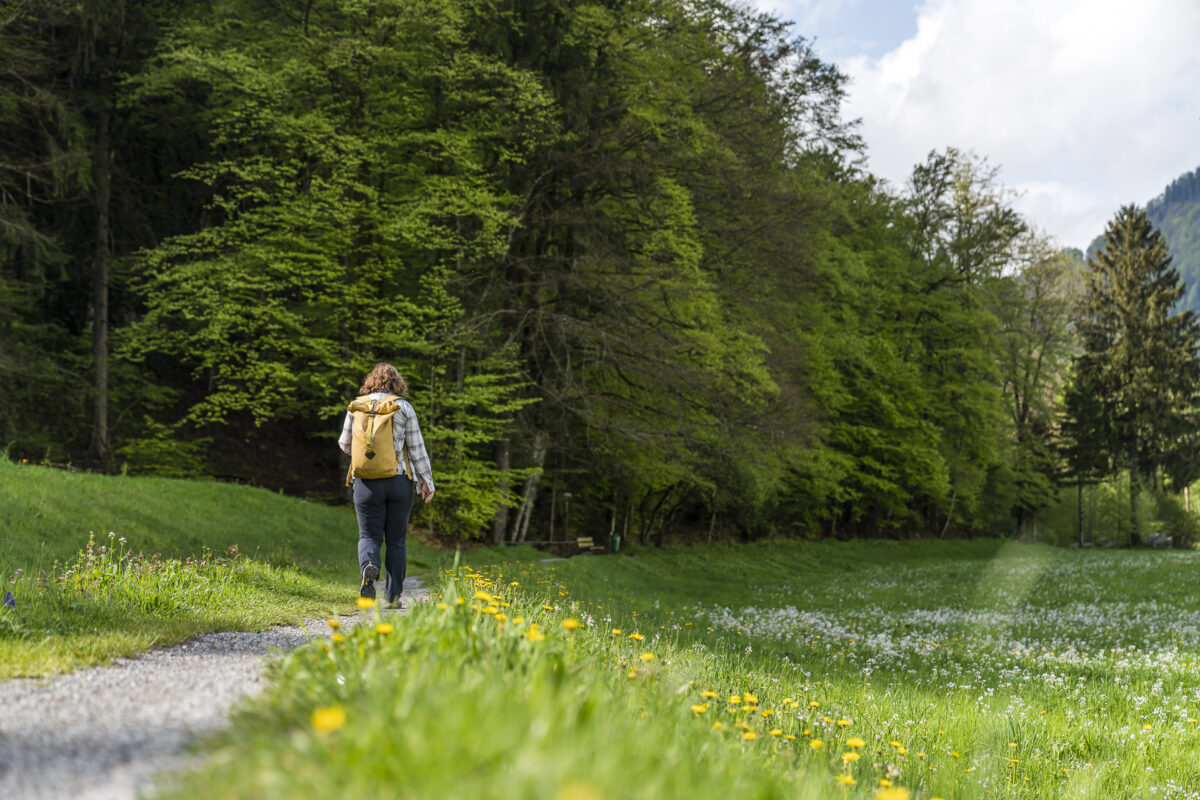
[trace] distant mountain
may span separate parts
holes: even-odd
[[[1172,264],[1178,271],[1184,284],[1187,288],[1179,304],[1200,314],[1200,167],[1173,180],[1162,193],[1150,201],[1146,207],[1149,218],[1164,234],[1173,259]],[[1099,236],[1089,246],[1087,256],[1092,256],[1103,243],[1103,236]]]
[[[1200,314],[1200,168],[1174,180],[1162,193],[1147,204],[1147,212],[1152,222],[1163,231],[1173,258],[1173,265],[1178,271],[1187,289],[1181,301],[1183,306]]]

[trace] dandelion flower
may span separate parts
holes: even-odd
[[[562,621],[561,625],[565,630],[572,631],[577,629],[582,625],[577,619],[569,618]]]
[[[340,706],[330,706],[315,709],[311,715],[311,722],[314,729],[321,734],[329,734],[344,727],[347,718],[344,708]]]
[[[780,729],[772,729],[769,731],[769,735],[777,737],[782,735],[783,731]]]
[[[636,668],[631,668],[627,674],[627,678],[634,679],[638,676],[638,672]]]
[[[476,591],[474,594],[474,598],[485,603],[489,604],[493,602],[493,598],[489,593],[482,591]]]
[[[497,613],[494,618],[496,621],[501,622],[507,620],[507,615],[502,613]]]
[[[852,748],[858,749],[865,745],[865,741],[858,737],[851,737],[846,740],[846,745]]]
[[[368,610],[374,607],[375,603],[374,599],[363,597],[359,597],[356,602],[359,609],[364,610]]]
[[[852,723],[847,719],[839,719],[837,723],[838,728],[842,728],[849,727]]]
[[[902,747],[902,743],[898,741],[894,740],[890,741],[890,745],[894,748],[898,749]]]
[[[637,632],[629,634],[629,638],[638,641],[642,641],[645,637],[641,634]]]
[[[718,721],[713,724],[712,730],[719,730],[723,727],[722,722]]]
[[[751,693],[748,692],[744,693],[743,702],[753,704],[758,703],[758,697]]]
[[[651,661],[655,659],[655,655],[650,652],[645,652],[640,655],[640,659],[644,661]]]
[[[326,620],[327,626],[332,629],[337,630],[340,626],[340,621],[335,618],[330,618]]]
[[[614,628],[610,631],[612,636],[617,636],[621,635],[622,631],[620,628]]]
[[[708,708],[708,704],[697,704],[691,706],[691,710],[697,714],[702,714],[706,712]]]
[[[879,781],[879,785],[886,788],[891,786],[891,781],[886,778],[880,778]]]
[[[875,791],[875,800],[909,800],[911,793],[909,790],[902,787],[891,787]]]
[[[848,775],[838,775],[837,780],[844,785],[851,786],[856,785],[856,780],[852,777]]]
[[[395,630],[392,624],[385,622],[381,622],[375,626],[375,630],[378,634],[385,635],[392,633]]]
[[[844,763],[851,763],[858,760],[861,756],[856,752],[849,751],[842,754],[841,758]]]
[[[809,743],[810,748],[814,750],[819,750],[824,747],[824,742],[820,739],[812,739]]]
[[[752,731],[747,731],[742,736],[743,740],[748,741],[752,741],[757,738],[757,734]]]
[[[443,611],[448,609],[448,605],[444,602],[438,604],[438,608]]]
[[[810,707],[815,708],[819,707],[819,703],[816,701],[812,701],[809,703]]]
[[[541,633],[536,623],[531,623],[530,628],[526,635],[532,641],[541,641],[545,639],[545,635]]]
[[[513,624],[520,624],[524,621],[523,617],[517,616],[519,617],[514,617],[512,620]]]
[[[331,637],[331,641],[335,643],[340,643],[345,641],[345,637],[340,633],[334,633]]]
[[[716,692],[709,690],[701,693],[700,697],[707,699],[714,699],[718,697],[718,695]]]

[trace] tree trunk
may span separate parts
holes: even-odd
[[[1191,512],[1190,501],[1190,486],[1184,486],[1183,492],[1185,504],[1185,511],[1189,513]]]
[[[1129,476],[1130,480],[1130,502],[1131,524],[1129,543],[1131,547],[1139,546],[1141,541],[1139,517],[1140,497],[1140,475],[1136,453],[1131,453],[1130,458]]]
[[[496,457],[497,469],[501,472],[497,484],[497,489],[501,496],[493,522],[492,531],[492,540],[495,545],[504,544],[507,527],[509,507],[507,499],[511,484],[509,473],[511,462],[511,443],[509,439],[505,439],[497,444]]]
[[[1082,549],[1084,545],[1084,521],[1083,498],[1083,481],[1081,477],[1077,481],[1077,534],[1079,547]]]
[[[549,436],[543,431],[539,431],[534,438],[532,454],[533,466],[537,469],[526,481],[522,494],[522,502],[512,535],[512,540],[517,543],[526,541],[527,533],[542,476],[542,471],[548,446]]]
[[[109,316],[108,299],[111,180],[111,158],[109,138],[110,117],[106,106],[100,110],[97,122],[95,149],[93,156],[93,200],[96,212],[95,239],[93,258],[93,377],[94,381],[93,412],[90,451],[93,458],[106,468],[110,467],[112,458],[108,427],[108,336]]]

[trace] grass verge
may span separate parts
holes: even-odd
[[[274,624],[294,624],[303,617],[350,610],[357,591],[356,524],[352,513],[290,498],[256,488],[209,482],[97,475],[13,464],[0,458],[0,664],[0,678],[40,676],[106,662],[213,630],[262,630]],[[420,569],[436,557],[424,547],[410,542],[410,568]]]

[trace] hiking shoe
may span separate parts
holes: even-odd
[[[374,599],[376,596],[375,582],[379,575],[379,569],[374,563],[368,563],[363,568],[362,573],[363,581],[360,590],[360,597]]]

